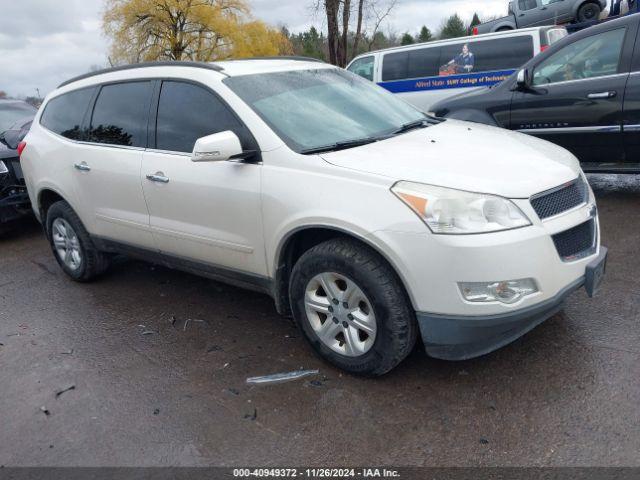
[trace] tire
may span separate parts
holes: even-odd
[[[592,3],[589,2],[584,4],[579,8],[577,16],[578,22],[581,23],[591,21],[598,20],[602,10],[599,4]]]
[[[334,239],[318,245],[304,253],[293,268],[289,289],[291,308],[295,319],[307,340],[320,356],[334,365],[352,374],[372,377],[383,375],[398,365],[412,350],[416,341],[418,329],[414,311],[398,276],[384,259],[369,247],[350,239]],[[337,295],[329,295],[322,286],[332,282],[327,290],[334,290]],[[322,304],[317,312],[310,304]],[[334,308],[323,313],[326,304]],[[340,298],[337,305],[330,300]],[[342,300],[349,300],[349,306],[343,304]],[[359,328],[366,324],[365,331]]]
[[[501,27],[497,29],[496,32],[501,32],[514,30],[510,27]]]
[[[69,277],[78,282],[88,282],[103,273],[108,268],[108,260],[104,253],[97,250],[83,224],[75,212],[66,201],[58,201],[51,206],[47,212],[46,219],[46,234],[52,249],[53,254],[61,268]],[[59,246],[66,242],[66,250],[71,249],[79,254],[70,256],[71,265],[64,259],[60,249],[55,245]],[[65,226],[69,237],[66,241],[60,233]]]

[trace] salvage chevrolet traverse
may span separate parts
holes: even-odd
[[[483,125],[430,118],[379,87],[351,73],[323,63],[291,58],[233,61],[210,64],[173,62],[135,65],[93,73],[68,81],[47,97],[20,149],[25,179],[36,216],[41,220],[58,265],[75,281],[90,281],[105,271],[113,254],[123,253],[271,294],[280,313],[294,316],[307,340],[322,357],[348,372],[371,376],[387,373],[410,353],[419,335],[431,356],[446,359],[465,359],[487,353],[519,337],[556,312],[569,294],[583,285],[592,296],[605,273],[606,250],[601,244],[595,200],[574,155],[545,141]]]

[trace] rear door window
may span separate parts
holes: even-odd
[[[149,81],[133,82],[106,85],[102,87],[95,104],[91,120],[88,138],[89,142],[114,145],[138,147],[146,147],[147,141],[147,127],[152,89]]]
[[[531,10],[537,8],[537,0],[518,0],[518,6],[521,11],[526,11]]]
[[[246,133],[241,123],[223,102],[215,95],[204,87],[184,82],[170,81],[165,81],[162,85],[158,107],[156,130],[156,149],[168,151],[191,153],[197,139],[212,134],[230,130],[237,134],[243,144],[246,143]]]
[[[57,134],[73,140],[81,140],[83,136],[82,127],[83,120],[94,92],[95,88],[86,88],[61,95],[52,99],[46,106],[40,121],[41,125],[47,129]]]
[[[409,54],[408,50],[403,52],[385,54],[383,58],[383,64],[382,81],[390,81],[410,78],[408,75],[408,68]]]

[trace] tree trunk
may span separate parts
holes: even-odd
[[[362,32],[363,15],[364,5],[365,0],[359,0],[358,9],[357,20],[357,24],[353,47],[352,58],[358,55],[358,51],[360,39]]]
[[[329,55],[329,60],[331,64],[338,65],[338,45],[340,41],[339,38],[338,13],[340,0],[324,0],[327,19],[328,38],[327,36]]]
[[[350,16],[351,0],[343,0],[342,23],[342,33],[339,41],[338,56],[338,66],[342,67],[346,67],[348,54],[348,35]]]

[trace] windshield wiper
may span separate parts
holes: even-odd
[[[426,119],[421,119],[416,121],[415,121],[404,124],[399,128],[393,132],[393,135],[397,135],[419,128],[425,128],[429,125],[427,124],[428,120]]]
[[[366,138],[337,142],[333,144],[303,150],[299,153],[306,154],[310,154],[327,152],[343,150],[373,143],[379,140],[370,136]]]

